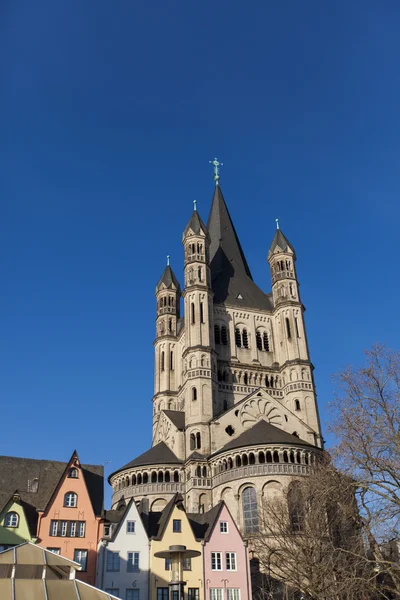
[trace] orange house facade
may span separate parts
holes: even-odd
[[[76,573],[78,579],[95,586],[97,551],[98,542],[103,534],[103,519],[101,518],[102,506],[98,504],[98,482],[92,473],[83,468],[76,452],[74,452],[47,505],[39,514],[37,537],[39,545],[81,564],[82,570]]]

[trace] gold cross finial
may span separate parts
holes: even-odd
[[[209,161],[210,164],[213,164],[214,168],[214,179],[216,183],[216,185],[218,185],[220,177],[219,172],[219,167],[224,165],[222,164],[224,163],[220,163],[217,158],[213,158],[215,159],[213,161]]]

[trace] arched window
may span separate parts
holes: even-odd
[[[201,436],[200,432],[197,432],[196,435],[196,448],[199,449],[201,448]]]
[[[265,387],[270,387],[269,378],[266,374],[265,379]]]
[[[18,527],[19,519],[19,515],[15,512],[8,512],[5,518],[5,524],[4,522],[5,527]]]
[[[260,464],[265,463],[265,456],[264,452],[262,452],[260,451],[258,455],[258,461]]]
[[[300,401],[299,399],[295,399],[295,409],[296,411],[300,411],[301,409]]]
[[[204,323],[204,311],[203,304],[204,303],[200,302],[200,323]]]
[[[154,470],[151,474],[151,483],[157,483],[157,474]]]
[[[68,477],[71,478],[78,478],[78,469],[74,468],[70,468],[69,470]]]
[[[235,342],[237,347],[242,347],[242,340],[240,331],[237,327],[235,330]]]
[[[248,464],[248,458],[246,454],[242,455],[242,462],[243,466],[247,466]]]
[[[202,271],[201,267],[198,267],[198,279],[200,283],[202,280]]]
[[[207,467],[205,466],[203,466],[202,475],[204,478],[207,477]]]
[[[278,463],[280,462],[279,458],[279,454],[278,451],[274,451],[273,454],[273,461],[274,463]]]
[[[162,471],[159,471],[158,474],[158,483],[163,483],[164,479],[164,475]]]
[[[195,401],[197,400],[197,389],[198,388],[194,387],[192,389],[192,400]]]
[[[164,371],[165,369],[165,354],[163,350],[161,353],[161,371]]]
[[[223,345],[227,345],[228,343],[228,339],[227,328],[224,326],[222,326],[221,329],[221,344]]]
[[[170,355],[170,369],[171,371],[174,370],[173,350],[172,352],[171,350]]]
[[[249,348],[248,333],[246,329],[243,329],[242,336],[243,347],[245,348]]]
[[[144,474],[143,472],[142,480],[143,484],[149,483],[148,482],[148,474],[146,471]]]
[[[214,328],[214,338],[215,344],[220,344],[221,342],[220,333],[220,329],[218,325],[215,325]]]
[[[171,482],[170,481],[170,473],[171,472],[167,471],[165,473],[164,481],[167,483]]]
[[[241,467],[242,464],[241,457],[238,455],[235,460],[236,467]]]
[[[132,478],[132,485],[136,485],[136,480],[137,482],[136,478],[136,475],[133,475]]]
[[[287,495],[288,509],[289,511],[290,525],[293,532],[299,532],[303,531],[304,527],[304,519],[305,515],[304,506],[304,499],[301,488],[300,484],[297,480],[290,483]]]
[[[267,451],[266,454],[266,462],[268,463],[272,463],[272,455],[270,451]]]
[[[249,463],[250,465],[254,465],[255,463],[255,457],[254,453],[249,453]]]
[[[267,332],[264,332],[263,335],[263,349],[268,352],[270,350],[269,341],[268,335]]]
[[[137,483],[138,485],[142,484],[142,474],[139,473],[137,476]]]
[[[262,338],[261,334],[258,330],[256,333],[256,341],[257,349],[261,351],[262,349],[263,351]]]
[[[201,476],[201,468],[199,465],[196,469],[196,477],[200,478]]]
[[[174,473],[174,482],[179,482],[179,473],[180,472],[176,471]]]
[[[248,375],[246,372],[244,375],[244,384],[247,385],[248,383]]]
[[[290,339],[291,339],[291,331],[290,322],[288,318],[285,319],[286,326],[287,338]]]
[[[243,490],[242,499],[243,518],[244,524],[244,529],[245,533],[250,533],[257,532],[259,529],[258,513],[257,498],[255,489],[251,487],[248,487]]]
[[[192,433],[190,435],[190,450],[195,450],[196,446],[196,440],[195,435],[196,434]]]
[[[169,333],[170,332],[172,332],[172,319],[169,319],[168,324]]]
[[[191,303],[191,323],[194,324],[195,322],[195,304],[193,303]]]
[[[76,507],[77,505],[77,494],[73,492],[67,492],[64,497],[64,507]]]

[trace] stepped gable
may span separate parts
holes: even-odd
[[[182,464],[182,461],[176,457],[176,456],[164,442],[160,442],[145,452],[110,475],[107,481],[114,475],[129,468],[140,466],[168,464]]]
[[[274,426],[262,419],[252,427],[231,441],[212,455],[213,456],[229,450],[237,449],[237,448],[262,444],[286,444],[298,446],[306,446],[311,448],[315,447],[299,438],[281,429]]]
[[[214,303],[259,309],[271,311],[273,307],[272,294],[265,294],[254,282],[242,248],[219,185],[216,186],[207,225],[210,238],[210,260],[212,287],[214,294]]]

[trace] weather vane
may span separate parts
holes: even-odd
[[[220,177],[219,172],[219,167],[224,165],[222,164],[224,163],[220,163],[217,158],[214,158],[214,160],[208,162],[214,166],[214,179],[216,183],[217,186],[219,181]]]

